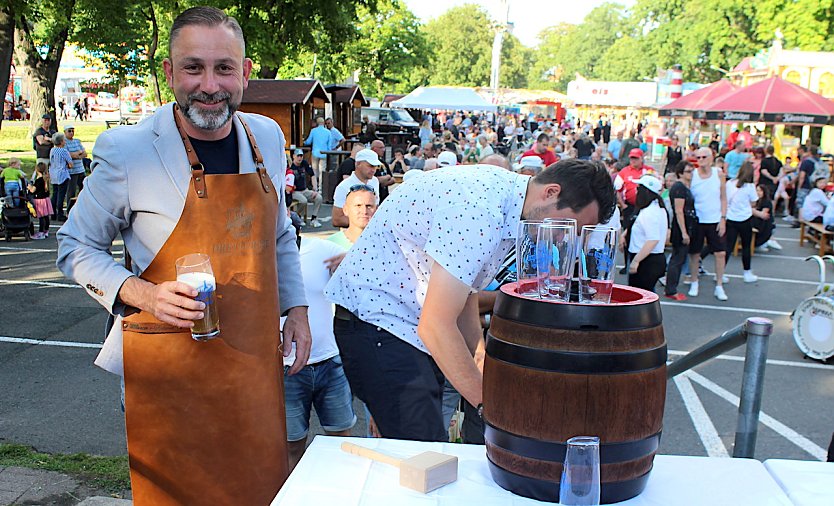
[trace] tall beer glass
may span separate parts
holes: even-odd
[[[176,261],[177,281],[187,284],[198,291],[195,300],[205,303],[204,318],[194,321],[194,325],[191,330],[192,338],[199,341],[204,341],[214,338],[220,333],[219,316],[216,300],[216,283],[208,255],[200,253],[195,253],[181,257]]]

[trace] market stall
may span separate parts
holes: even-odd
[[[467,111],[497,111],[497,106],[488,102],[470,88],[438,87],[420,87],[407,95],[390,103],[392,108],[442,110]]]

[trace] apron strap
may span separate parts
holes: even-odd
[[[258,147],[257,142],[248,125],[242,116],[238,115],[240,121],[248,138],[256,166],[256,170],[259,176],[262,187],[266,194],[272,192],[272,185],[263,162],[264,162],[263,157]]]
[[[183,129],[177,112],[181,110],[175,102],[173,113],[175,124],[185,148],[189,164],[191,168],[192,179],[198,198],[207,198],[207,193],[204,175],[204,167],[200,161],[190,141],[188,136]]]

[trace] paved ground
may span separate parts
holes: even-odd
[[[44,241],[0,243],[0,386],[0,442],[26,443],[43,452],[84,452],[103,455],[125,454],[123,417],[119,407],[119,380],[91,365],[102,340],[106,312],[54,268],[56,245],[54,234]],[[754,256],[753,269],[761,278],[757,284],[742,283],[740,259],[732,258],[729,267],[728,302],[718,302],[712,295],[713,281],[702,280],[701,297],[682,303],[662,302],[662,310],[671,359],[700,345],[752,316],[765,316],[774,320],[775,328],[770,344],[756,458],[822,459],[834,428],[834,366],[804,359],[792,341],[789,314],[804,299],[813,294],[817,277],[816,266],[802,261],[812,248],[797,246],[798,231],[782,226],[775,231],[785,250]],[[743,348],[702,366],[688,375],[669,382],[661,453],[722,456],[732,453],[743,364]],[[6,504],[9,485],[0,472],[0,504]],[[314,236],[332,233],[328,223],[323,229],[309,230]],[[122,250],[118,244],[113,251],[119,258]],[[706,267],[712,272],[712,260],[707,261]]]

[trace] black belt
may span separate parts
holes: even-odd
[[[335,311],[334,318],[345,321],[361,321],[360,319],[346,308],[339,305],[335,305]]]

